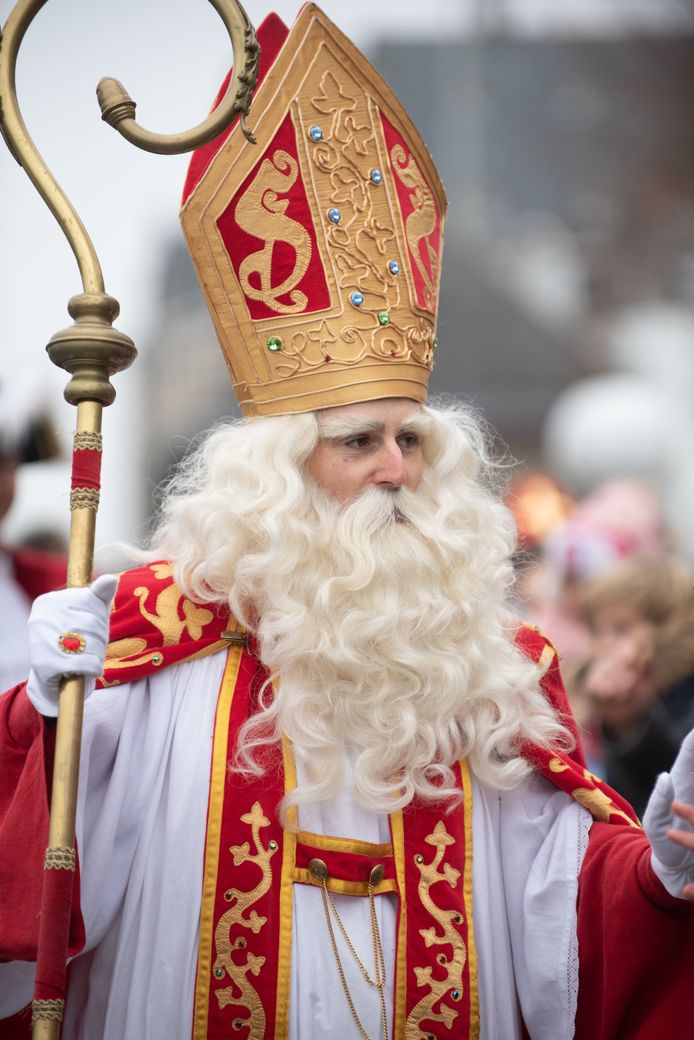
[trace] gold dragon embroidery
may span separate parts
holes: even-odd
[[[297,162],[285,151],[277,149],[270,160],[265,158],[252,182],[236,205],[235,220],[241,229],[264,242],[263,248],[247,256],[239,267],[239,281],[247,297],[261,302],[277,313],[290,314],[304,311],[308,302],[307,296],[296,288],[306,272],[311,259],[312,247],[309,233],[296,221],[286,215],[289,200],[280,196],[289,192],[296,181],[299,171]],[[275,244],[281,242],[288,243],[295,252],[294,267],[278,285],[272,285],[272,263]],[[286,294],[291,298],[292,303],[284,303],[278,298]],[[252,275],[260,279],[257,286],[251,282]]]
[[[455,1000],[461,1000],[463,971],[467,960],[467,949],[459,931],[453,926],[462,922],[462,916],[458,911],[442,909],[434,903],[430,893],[432,886],[439,881],[446,881],[451,888],[455,887],[460,877],[460,871],[446,863],[440,868],[448,846],[455,844],[455,839],[449,835],[443,822],[438,821],[432,834],[426,837],[425,841],[436,848],[434,859],[427,864],[421,854],[414,857],[421,875],[418,887],[418,893],[421,901],[438,926],[419,930],[427,948],[449,946],[454,951],[451,958],[442,950],[436,956],[436,963],[446,972],[443,979],[432,979],[432,967],[413,967],[418,987],[428,987],[429,991],[418,1002],[410,1012],[406,1025],[406,1040],[418,1040],[430,1033],[419,1024],[425,1021],[443,1022],[448,1030],[459,1013],[442,1001],[446,995]],[[439,1011],[433,1011],[438,1003]]]
[[[148,610],[145,604],[151,591],[146,587],[138,587],[133,591],[140,604],[140,613],[147,621],[160,631],[165,646],[175,645],[180,642],[184,631],[187,627],[190,636],[194,641],[201,638],[203,628],[213,620],[214,616],[211,611],[198,606],[183,596],[175,584],[171,584],[158,593],[153,611]],[[179,611],[184,615],[181,619]]]
[[[265,1036],[266,1018],[262,1003],[248,976],[257,976],[265,963],[266,957],[254,955],[249,949],[244,964],[235,963],[231,955],[248,949],[248,939],[242,934],[231,940],[231,930],[238,925],[257,935],[268,920],[250,908],[268,892],[272,881],[271,860],[278,847],[276,842],[269,842],[267,848],[263,845],[260,835],[261,829],[271,824],[256,801],[250,812],[241,816],[241,821],[250,827],[255,852],[251,852],[250,842],[230,847],[234,865],[239,866],[248,862],[256,865],[262,874],[255,887],[247,891],[232,887],[226,890],[223,898],[232,905],[220,918],[215,929],[215,959],[212,970],[214,978],[220,980],[227,976],[232,984],[216,991],[220,1009],[232,1004],[249,1010],[248,1018],[237,1018],[231,1023],[234,1029],[249,1027],[248,1040],[260,1040]]]
[[[406,154],[402,146],[398,144],[390,151],[393,168],[403,185],[411,190],[410,200],[414,208],[406,219],[405,230],[410,252],[425,284],[425,303],[433,309],[439,272],[439,257],[428,239],[436,227],[437,219],[436,208],[433,195],[424,178],[414,157]],[[423,261],[419,245],[423,242],[425,247],[429,269]]]

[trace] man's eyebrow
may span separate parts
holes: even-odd
[[[385,430],[385,422],[357,417],[322,416],[319,421],[319,430],[321,438],[328,439],[335,439],[360,433],[378,432],[382,434]]]
[[[400,433],[411,432],[421,433],[426,423],[426,415],[421,411],[417,411],[404,420],[400,425],[399,430]]]

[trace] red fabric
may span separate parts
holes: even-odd
[[[206,650],[215,649],[229,623],[229,610],[226,604],[196,604],[184,597],[174,585],[171,565],[165,562],[157,562],[121,574],[113,603],[110,624],[110,643],[107,653],[104,675],[97,681],[98,689],[140,679],[163,667],[204,654]]]
[[[221,237],[240,284],[245,290],[244,277],[253,290],[265,290],[272,286],[272,297],[285,306],[292,306],[299,293],[305,295],[307,302],[300,310],[310,313],[328,308],[331,302],[305,187],[300,175],[296,135],[291,115],[287,114],[269,146],[238,189],[217,222]],[[240,226],[251,217],[247,212],[244,222],[237,210],[238,204],[250,190],[252,211],[251,223],[255,228],[264,207],[280,217],[273,222],[277,237],[256,237]],[[276,318],[278,311],[261,300],[251,298],[246,290],[246,304],[253,320]],[[302,251],[301,244],[283,238],[283,218],[294,223],[310,240],[309,249]],[[271,252],[271,269],[268,284],[262,284],[263,272],[268,246]],[[257,187],[258,199],[253,199],[254,183],[259,177],[263,189]],[[295,269],[302,270],[305,264],[307,268],[297,283]],[[291,286],[291,295],[281,291],[284,284]],[[273,191],[268,190],[268,176],[272,177]],[[292,164],[280,152],[292,157]]]
[[[66,990],[66,952],[69,942],[74,873],[64,869],[49,869],[44,871],[39,927],[38,957],[34,993],[34,999],[41,1000],[64,999]]]
[[[650,868],[649,844],[644,832],[595,823],[591,829],[589,844],[580,878],[578,905],[579,995],[575,1040],[673,1040],[692,1036],[694,1014],[694,905],[669,897]]]
[[[1,1040],[31,1040],[32,1034],[32,1007],[29,1005],[11,1017],[0,1020],[0,1036]]]
[[[38,550],[18,548],[8,550],[11,558],[15,579],[32,601],[39,595],[65,586],[67,578],[67,560],[58,554]]]
[[[23,683],[0,697],[0,865],[0,960],[36,960],[45,849],[47,844],[49,811],[49,781],[52,771],[53,724],[43,719],[29,702]],[[72,955],[82,948],[85,940],[84,927],[79,909],[79,879],[75,871],[69,950]]]
[[[270,13],[259,26],[256,35],[261,48],[260,55],[257,86],[262,82],[280,50],[289,32],[288,28],[278,15]],[[190,161],[183,190],[182,207],[201,179],[214,157],[238,122],[238,115],[228,128],[217,137],[203,146],[195,150]],[[217,108],[225,93],[232,71],[231,69],[223,81],[212,108]],[[252,129],[252,115],[249,120]]]
[[[83,449],[73,450],[71,488],[89,488],[98,490],[100,486],[100,475],[102,455],[101,451]]]

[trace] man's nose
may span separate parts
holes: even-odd
[[[376,484],[394,487],[400,487],[405,484],[406,474],[403,454],[398,444],[395,442],[384,445],[380,453],[379,466],[376,475]]]

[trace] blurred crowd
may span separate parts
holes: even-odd
[[[31,604],[36,596],[64,585],[66,580],[65,543],[56,532],[37,526],[20,544],[10,543],[3,537],[3,524],[15,500],[17,472],[20,466],[50,460],[59,455],[59,447],[53,427],[40,397],[24,390],[18,382],[11,383],[6,380],[0,384],[0,619],[0,693],[26,678],[29,667],[29,653],[26,627]]]
[[[689,565],[676,555],[657,495],[646,485],[632,480],[610,480],[577,502],[548,474],[536,473],[519,478],[508,497],[519,529],[519,592],[521,613],[553,641],[560,653],[567,692],[580,727],[591,771],[602,777],[626,797],[641,814],[658,773],[670,768],[682,738],[694,725],[694,576]]]

